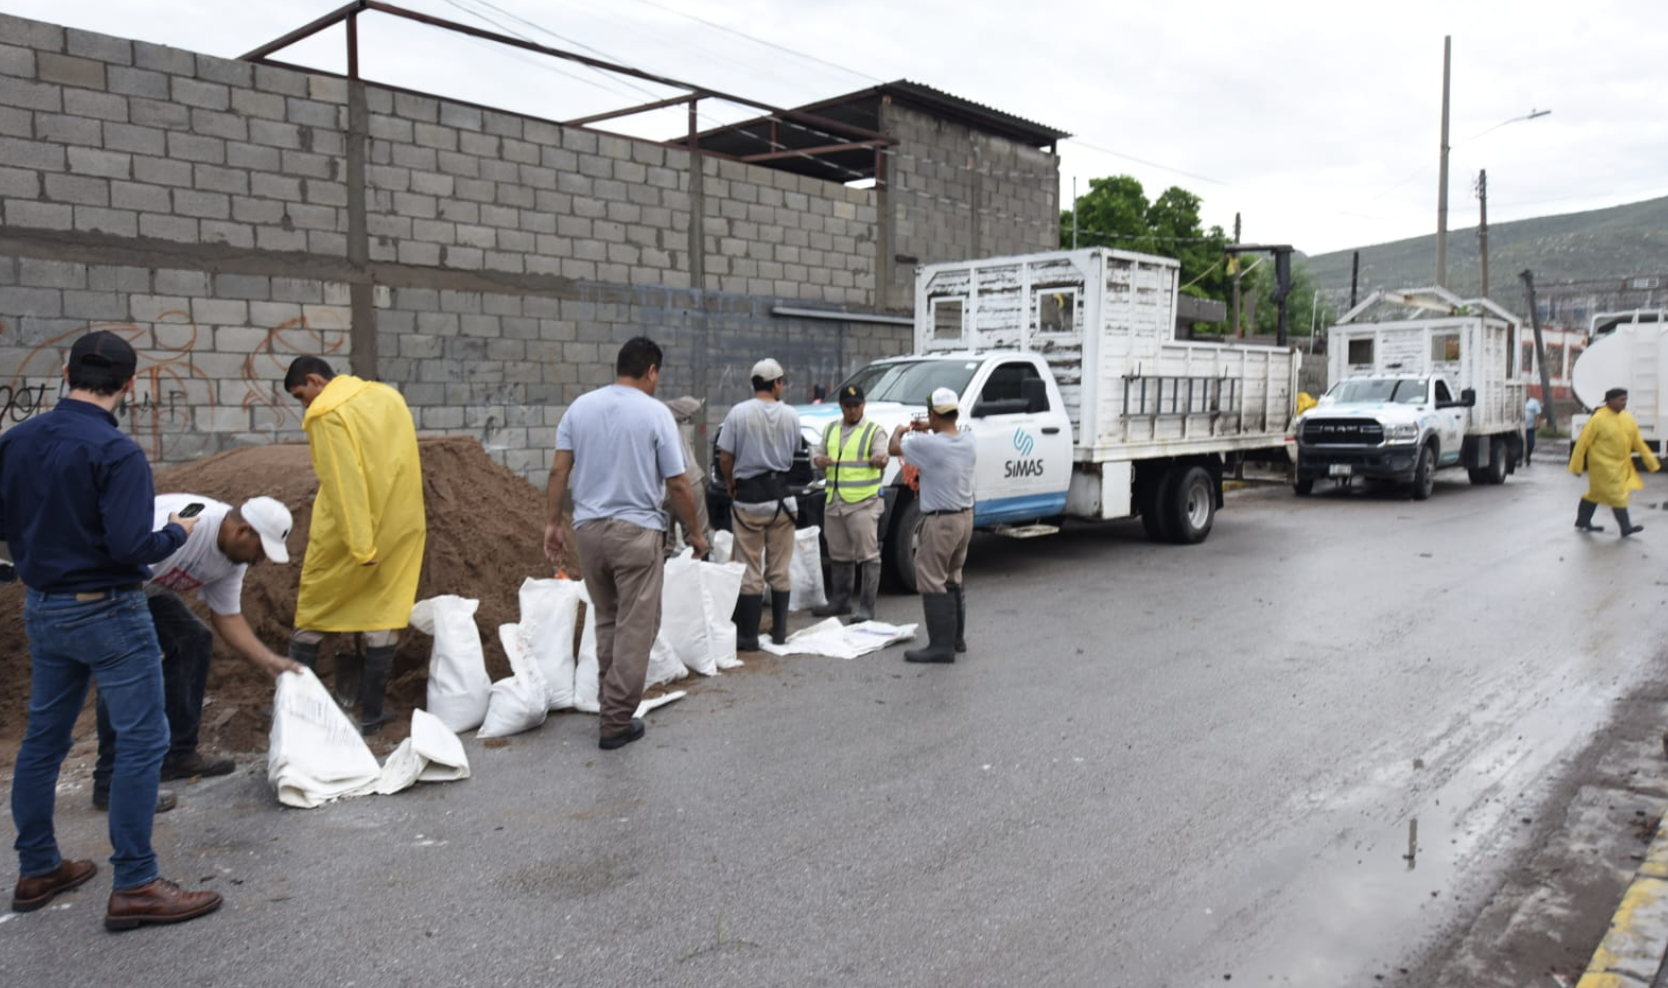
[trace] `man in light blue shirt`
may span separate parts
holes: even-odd
[[[1542,405],[1538,398],[1532,395],[1527,398],[1525,406],[1525,449],[1524,462],[1526,466],[1530,464],[1535,444],[1539,418],[1542,413]]]
[[[662,549],[667,522],[661,507],[668,494],[680,520],[692,531],[690,542],[698,558],[708,554],[704,533],[695,527],[694,496],[686,479],[683,445],[671,412],[653,397],[658,385],[663,354],[658,344],[641,336],[625,342],[616,358],[616,383],[578,397],[559,423],[548,489],[548,520],[544,541],[547,557],[561,567],[568,551],[568,534],[561,517],[571,478],[573,505],[573,538],[595,615],[600,686],[600,747],[611,751],[644,736],[643,722],[633,715],[642,698],[651,649],[659,628],[664,567]]]

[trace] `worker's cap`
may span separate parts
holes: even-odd
[[[702,406],[703,400],[688,395],[666,400],[665,403],[672,412],[676,421],[689,423]]]
[[[838,399],[841,404],[858,404],[866,401],[865,393],[861,386],[854,384],[847,384],[840,389]]]
[[[775,359],[765,358],[754,364],[751,373],[751,377],[769,383],[784,377],[784,371],[782,367]]]
[[[1604,400],[1608,402],[1617,398],[1628,396],[1628,390],[1624,388],[1611,388],[1605,392]]]
[[[283,503],[271,497],[259,496],[245,501],[239,508],[240,517],[259,534],[266,557],[276,563],[288,563],[290,559],[286,542],[291,530],[293,521],[291,513]]]
[[[929,403],[932,411],[942,414],[958,411],[959,406],[959,397],[953,390],[946,387],[939,387],[932,392]]]
[[[72,367],[85,368],[95,368],[113,373],[118,380],[125,381],[136,368],[136,354],[127,340],[114,333],[106,331],[94,331],[81,336],[71,347],[69,362]]]

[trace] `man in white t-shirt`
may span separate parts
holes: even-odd
[[[578,396],[559,422],[547,495],[549,517],[543,544],[549,561],[560,567],[568,551],[568,533],[562,521],[563,503],[571,485],[573,503],[572,529],[587,590],[595,615],[600,702],[599,748],[612,751],[643,737],[646,728],[634,714],[641,702],[652,647],[659,629],[664,571],[663,542],[668,525],[662,506],[667,496],[689,535],[697,559],[708,555],[705,535],[695,525],[694,496],[687,479],[683,444],[671,411],[653,397],[660,379],[663,350],[647,337],[636,337],[623,344],[616,358],[616,383]]]
[[[153,567],[144,589],[162,653],[165,710],[170,732],[170,746],[161,767],[163,781],[229,774],[236,766],[232,758],[205,756],[196,749],[215,631],[244,659],[275,678],[284,671],[300,671],[300,665],[274,652],[259,640],[241,613],[241,590],[248,565],[265,558],[281,564],[289,561],[286,543],[293,516],[281,502],[269,497],[253,497],[238,507],[194,494],[172,493],[155,496],[154,517],[159,528],[171,515],[193,504],[202,505],[196,526],[182,547]],[[93,803],[98,810],[107,808],[115,754],[115,734],[101,698],[98,707],[99,754],[94,772]],[[181,597],[193,593],[208,605],[213,631],[192,612]],[[158,810],[171,809],[176,800],[165,790],[158,797]]]

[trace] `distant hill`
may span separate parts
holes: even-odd
[[[1524,295],[1519,271],[1533,270],[1538,295],[1554,298],[1580,293],[1602,308],[1668,304],[1668,201],[1667,197],[1610,208],[1494,224],[1489,227],[1490,298],[1514,311],[1523,312]],[[1435,284],[1435,235],[1425,236],[1361,248],[1360,298],[1379,288],[1413,288]],[[1448,287],[1462,297],[1476,297],[1481,283],[1477,226],[1449,230],[1448,249]],[[1352,249],[1311,256],[1306,262],[1316,285],[1342,309],[1348,303]]]

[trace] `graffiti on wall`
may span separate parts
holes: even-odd
[[[214,350],[211,330],[197,325],[187,311],[160,312],[155,322],[95,322],[8,349],[7,325],[0,321],[0,358],[12,375],[0,381],[0,431],[49,411],[69,392],[63,368],[73,341],[87,332],[103,330],[126,338],[139,357],[134,385],[115,411],[118,419],[155,463],[182,462],[223,449],[219,434],[300,428],[299,409],[282,389],[282,377],[290,359],[303,353],[328,354],[342,350],[347,340],[344,318],[330,309],[319,310],[319,321],[337,325],[314,327],[301,317],[270,330],[235,377],[213,375],[205,357],[221,355]],[[229,418],[216,414],[227,407],[244,413]]]

